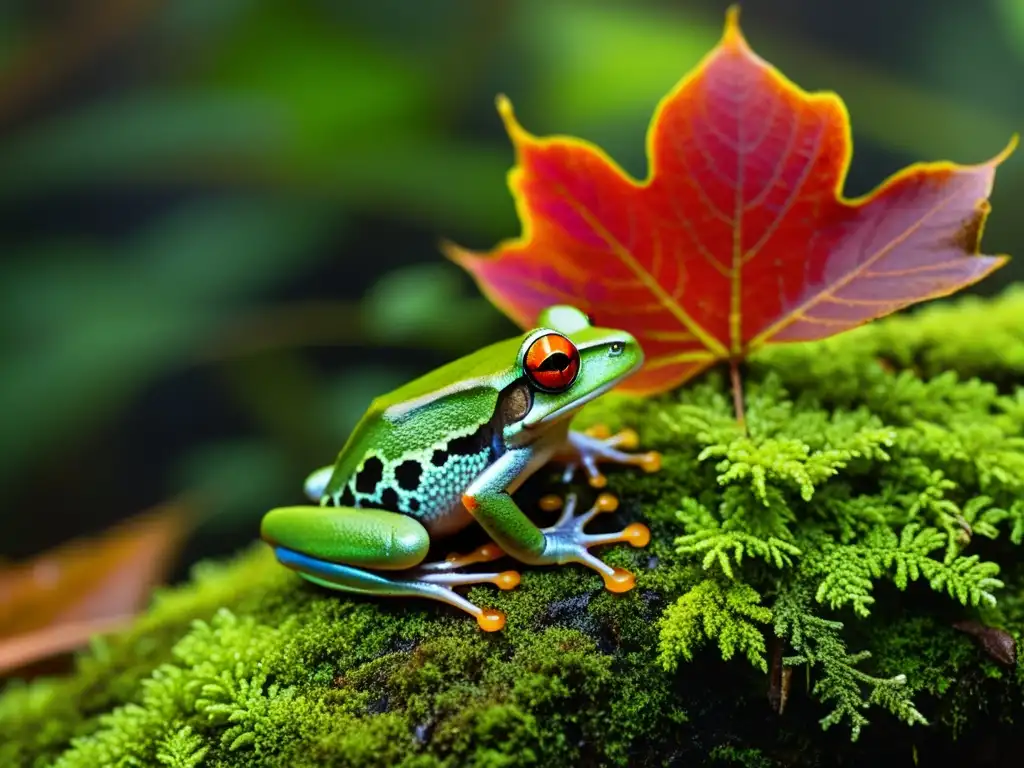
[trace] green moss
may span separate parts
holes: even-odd
[[[130,631],[95,643],[69,677],[9,685],[0,698],[0,766],[155,766],[325,765],[475,766],[706,763],[759,766],[834,764],[938,755],[983,764],[980,754],[1020,748],[1014,725],[1024,716],[1024,671],[1006,667],[954,623],[970,620],[997,625],[1019,641],[1024,631],[1024,387],[1024,291],[991,300],[970,299],[873,325],[823,343],[766,349],[744,371],[749,434],[737,427],[724,379],[716,371],[678,392],[639,402],[609,397],[587,409],[580,422],[638,427],[645,445],[664,452],[664,471],[651,475],[625,470],[611,473],[611,488],[623,501],[609,528],[640,518],[654,535],[647,549],[613,548],[605,557],[638,573],[638,588],[624,596],[606,593],[596,575],[576,567],[527,570],[519,589],[506,593],[476,586],[471,598],[509,614],[505,632],[483,635],[464,615],[431,602],[348,599],[316,589],[279,567],[262,544],[228,562],[199,566],[190,584],[162,592]],[[555,486],[555,472],[531,480],[519,495],[525,507]],[[765,696],[771,686],[776,701],[786,679],[786,708],[778,715]]]

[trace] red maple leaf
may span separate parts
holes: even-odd
[[[517,162],[509,176],[524,234],[483,255],[446,243],[446,254],[471,273],[486,296],[520,326],[531,327],[542,309],[554,303],[571,303],[590,313],[598,324],[625,329],[636,336],[647,354],[644,366],[621,389],[647,395],[674,388],[721,359],[736,363],[767,343],[823,339],[923,300],[946,295],[979,280],[1006,262],[1006,257],[977,255],[996,167],[1012,152],[1017,139],[988,163],[966,166],[945,162],[910,165],[864,197],[846,200],[841,193],[851,154],[850,124],[843,101],[834,93],[806,94],[753,52],[740,32],[737,8],[731,8],[720,44],[659,103],[647,135],[650,175],[642,183],[632,179],[596,146],[568,137],[535,138],[517,123],[510,102],[501,96],[497,105],[516,150]]]

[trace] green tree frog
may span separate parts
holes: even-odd
[[[552,460],[566,463],[565,483],[582,467],[595,488],[606,484],[597,463],[633,464],[653,473],[660,467],[660,454],[623,452],[637,447],[637,434],[630,429],[610,437],[606,429],[584,433],[569,430],[570,420],[582,406],[612,388],[642,365],[644,355],[637,341],[624,331],[593,326],[586,315],[570,306],[554,306],[542,312],[537,330],[491,345],[446,365],[374,401],[348,439],[334,465],[317,470],[306,480],[305,493],[320,506],[291,506],[270,510],[262,520],[261,537],[272,546],[279,562],[318,585],[350,593],[383,596],[416,596],[443,601],[472,614],[484,631],[502,630],[506,618],[500,611],[482,609],[454,591],[453,586],[490,582],[505,590],[519,585],[519,573],[459,573],[464,566],[509,556],[530,565],[579,563],[598,571],[610,592],[626,592],[634,586],[633,574],[605,563],[587,551],[593,546],[625,541],[640,548],[649,542],[649,529],[637,522],[616,533],[587,535],[583,528],[597,513],[615,510],[617,500],[602,492],[591,510],[575,516],[576,496],[569,496],[556,523],[540,529],[521,511],[511,495],[528,476]],[[423,563],[432,542],[461,530],[475,520],[492,541],[467,555],[452,555],[440,562]],[[557,497],[544,497],[540,507],[550,512],[563,506]]]

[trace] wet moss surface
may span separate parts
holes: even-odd
[[[1024,672],[1017,658],[1024,620],[1024,291],[988,300],[971,299],[882,322],[823,343],[775,348],[750,361],[744,370],[749,433],[737,426],[725,380],[715,371],[677,392],[639,402],[610,397],[586,409],[579,422],[636,427],[645,446],[664,453],[662,472],[611,471],[608,485],[622,503],[590,528],[612,530],[637,520],[650,525],[653,541],[640,551],[621,544],[603,551],[603,558],[638,574],[637,588],[621,596],[607,593],[596,575],[579,567],[525,569],[520,587],[508,593],[475,586],[470,599],[508,613],[506,630],[484,635],[470,618],[446,606],[420,601],[353,599],[315,588],[278,566],[262,544],[228,562],[200,564],[190,584],[162,592],[129,632],[97,642],[68,677],[9,685],[0,697],[0,766],[239,766],[792,765],[933,764],[958,760],[974,765],[1008,765],[1024,743]],[[529,510],[541,494],[560,491],[555,471],[533,478],[516,497]],[[464,551],[478,541],[470,535],[450,546]]]

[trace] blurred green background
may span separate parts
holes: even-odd
[[[372,396],[513,329],[436,247],[442,236],[479,249],[520,232],[504,178],[513,156],[494,109],[495,93],[508,93],[523,124],[535,133],[573,133],[601,144],[634,175],[645,175],[644,134],[656,101],[718,40],[727,3],[716,0],[349,0],[3,0],[0,14],[0,558],[18,559],[107,526],[178,494],[190,493],[202,518],[183,560],[228,552],[255,538],[261,514],[274,505],[300,502],[305,473],[331,460]],[[862,193],[908,162],[931,159],[975,162],[991,158],[1024,123],[1024,0],[760,0],[743,4],[742,26],[755,49],[804,88],[839,91],[852,114],[855,154],[846,193]],[[984,250],[1014,254],[1024,242],[1024,163],[1014,156],[999,172]],[[1015,261],[975,290],[987,294],[1024,275]]]

